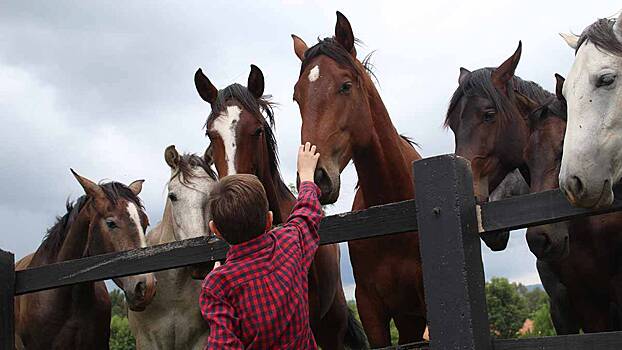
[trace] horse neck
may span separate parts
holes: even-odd
[[[80,211],[76,219],[69,228],[69,230],[56,257],[55,261],[60,262],[69,260],[82,258],[85,254],[89,241],[89,228],[91,219],[88,210],[88,204],[86,204]]]
[[[420,157],[411,145],[406,145],[404,140],[399,134],[392,123],[388,112],[381,98],[372,83],[370,81],[368,95],[371,115],[373,123],[371,141],[367,146],[353,149],[353,160],[358,175],[360,188],[363,192],[366,205],[375,205],[400,200],[413,198],[414,194],[410,162]],[[407,154],[410,148],[412,150],[411,154]]]
[[[258,177],[262,183],[266,191],[267,199],[268,197],[269,208],[273,213],[275,225],[282,223],[286,220],[293,207],[295,199],[293,195],[287,191],[287,193],[280,189],[288,187],[282,180],[278,171],[274,173],[266,167],[259,172]]]

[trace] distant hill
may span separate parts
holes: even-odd
[[[529,292],[530,292],[536,289],[544,290],[542,284],[533,284],[531,285],[527,285],[525,286]]]

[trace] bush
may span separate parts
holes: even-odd
[[[110,347],[110,350],[135,350],[135,340],[129,329],[129,323],[127,318],[116,315],[114,315],[111,320],[111,334],[109,343]]]

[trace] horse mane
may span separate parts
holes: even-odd
[[[584,42],[588,41],[592,42],[597,48],[618,56],[622,56],[622,44],[616,35],[613,28],[616,22],[616,19],[610,18],[602,18],[604,19],[599,19],[585,29],[584,30],[579,38],[575,52],[575,55]]]
[[[318,43],[309,48],[305,52],[304,59],[302,62],[299,77],[303,73],[306,68],[314,58],[319,56],[324,55],[334,60],[339,64],[344,66],[352,71],[357,77],[361,78],[365,76],[372,78],[378,81],[376,76],[373,71],[374,66],[371,61],[374,51],[365,56],[363,60],[359,62],[336,41],[332,36],[328,38],[320,39],[318,37]],[[359,44],[362,42],[359,39],[355,39],[355,44]]]
[[[293,195],[283,180],[279,170],[279,160],[277,143],[273,128],[275,127],[274,112],[273,108],[275,103],[269,100],[271,96],[267,95],[257,98],[245,87],[239,84],[234,83],[219,91],[215,104],[205,124],[205,127],[225,109],[227,101],[234,99],[241,103],[244,108],[257,118],[262,125],[267,145],[269,162],[269,170],[272,175],[272,179],[276,186],[277,194],[283,198]]]
[[[56,255],[59,251],[79,213],[90,199],[87,195],[83,195],[74,202],[67,200],[66,205],[66,214],[61,217],[57,216],[55,224],[47,230],[46,234],[39,249],[44,251],[48,254],[52,255]],[[140,198],[136,195],[124,184],[117,182],[109,182],[107,183],[99,184],[108,200],[116,204],[119,199],[124,199],[133,203],[139,208],[145,210]]]
[[[418,148],[421,146],[416,142],[410,137],[402,134],[398,135],[404,140],[413,148]]]
[[[494,86],[492,80],[492,73],[495,68],[484,68],[472,71],[458,87],[453,94],[450,101],[444,124],[445,128],[457,125],[459,116],[451,113],[463,96],[471,97],[478,96],[489,99],[493,103],[496,110],[502,115],[509,119],[514,117],[516,110],[509,98]],[[510,83],[510,88],[540,104],[545,103],[555,95],[549,92],[534,82],[524,80],[514,75]],[[500,120],[502,123],[508,120]]]
[[[192,168],[197,167],[201,167],[208,175],[211,179],[215,181],[217,180],[217,176],[215,172],[210,165],[204,158],[199,156],[195,154],[184,153],[180,158],[177,166],[177,170],[172,175],[169,181],[176,177],[181,176],[180,180],[184,185],[190,183],[192,178],[196,176],[192,169]]]
[[[531,128],[535,127],[535,124],[540,122],[550,117],[557,117],[567,122],[567,105],[565,100],[561,100],[555,97],[546,102],[538,107],[529,114],[529,119],[532,123],[531,124]]]

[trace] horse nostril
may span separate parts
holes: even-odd
[[[539,232],[528,232],[527,242],[530,250],[537,258],[542,258],[546,253],[549,250],[551,243],[546,234]]]
[[[145,297],[146,287],[146,283],[142,281],[140,282],[138,282],[135,287],[134,294],[137,298],[141,299]]]
[[[316,184],[320,184],[325,177],[326,176],[325,171],[321,168],[317,169],[316,168],[314,175],[314,181]]]
[[[573,194],[577,197],[581,197],[582,194],[584,190],[584,186],[581,180],[578,176],[572,176],[569,181],[569,182],[568,186]]]

